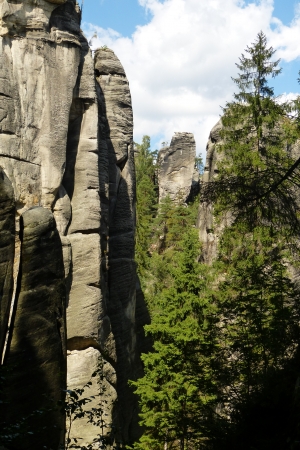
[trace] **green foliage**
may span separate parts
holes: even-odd
[[[182,238],[184,233],[195,227],[198,208],[198,198],[188,205],[181,203],[174,204],[168,196],[161,201],[156,217],[153,220],[151,226],[152,232],[148,268],[141,280],[147,303],[151,313],[156,304],[156,296],[164,287],[169,287],[172,280],[172,267],[177,256],[182,250]]]
[[[160,240],[160,244],[157,246],[160,252],[164,249],[173,248],[178,246],[178,243],[182,241],[182,233],[194,226],[196,221],[198,209],[198,198],[188,205],[180,201],[175,204],[168,196],[161,201],[157,215],[153,222],[154,236],[154,240]]]
[[[259,221],[271,221],[278,227],[282,226],[284,233],[294,233],[299,231],[298,210],[295,197],[295,189],[300,180],[297,166],[289,173],[295,162],[295,158],[291,154],[290,147],[299,137],[299,128],[296,120],[290,120],[288,116],[292,107],[290,104],[277,102],[272,88],[267,85],[267,77],[276,77],[282,70],[277,68],[279,61],[272,61],[274,51],[272,47],[268,48],[265,35],[260,31],[255,42],[246,49],[246,56],[242,55],[237,66],[240,71],[238,78],[234,79],[239,89],[232,102],[228,102],[223,110],[224,114],[222,118],[223,128],[221,132],[222,142],[217,150],[223,154],[223,161],[218,167],[219,173],[217,182],[203,190],[203,197],[207,195],[217,200],[216,213],[231,210],[235,216],[245,216],[246,220],[255,224]]]
[[[199,198],[187,205],[180,201],[174,203],[167,197],[161,201],[156,216],[152,221],[152,242],[148,268],[143,279],[144,291],[152,319],[151,325],[146,327],[146,332],[154,340],[153,352],[143,355],[145,376],[133,383],[140,398],[141,410],[141,423],[146,430],[140,441],[134,445],[136,449],[171,447],[197,446],[205,437],[206,417],[211,414],[211,405],[215,399],[212,370],[209,366],[210,354],[214,345],[212,324],[214,319],[210,312],[213,308],[201,292],[208,279],[207,268],[197,262],[200,251],[198,233],[195,227]]]
[[[151,225],[156,212],[157,204],[156,168],[155,161],[156,153],[150,151],[150,140],[149,136],[144,136],[143,139],[142,144],[135,144],[135,148],[136,154],[135,158],[136,178],[136,192],[137,198],[136,213],[137,217],[136,236],[136,259],[139,275],[143,276],[143,275],[149,264],[149,253],[148,253],[151,241],[151,236],[152,230]]]
[[[289,147],[297,138],[297,125],[286,117],[290,106],[277,103],[266,77],[279,75],[278,61],[272,62],[273,49],[268,47],[264,33],[259,33],[256,42],[246,49],[247,57],[242,55],[238,67],[241,72],[235,81],[240,90],[235,96],[235,101],[228,103],[224,109],[222,140],[219,150],[224,155],[218,167],[214,204],[216,220],[222,222],[225,212],[231,224],[224,229],[219,245],[219,255],[215,265],[215,288],[212,299],[217,309],[218,321],[216,325],[218,337],[218,349],[215,355],[217,378],[219,417],[215,417],[214,450],[257,449],[289,449],[294,441],[291,436],[297,427],[294,419],[287,423],[288,410],[293,410],[295,403],[294,388],[297,378],[299,331],[299,292],[292,280],[291,266],[297,264],[291,243],[299,226],[295,190],[298,180],[298,171],[286,175],[295,162],[289,151]],[[261,424],[267,413],[277,427],[275,431],[269,423]],[[252,431],[253,422],[258,429]]]
[[[278,389],[276,377],[281,378],[283,383],[288,384],[292,375],[295,384],[298,376],[297,372],[285,374],[286,369],[297,356],[300,333],[299,323],[300,315],[299,294],[298,290],[291,280],[291,274],[287,272],[286,262],[289,256],[281,236],[268,226],[249,227],[247,223],[237,223],[226,229],[221,240],[217,274],[219,279],[218,288],[214,293],[214,301],[218,311],[218,321],[217,325],[219,346],[217,351],[219,400],[222,405],[222,417],[227,419],[232,436],[237,436],[237,429],[241,432],[241,423],[251,408],[256,408],[256,416],[260,415],[262,421],[266,405],[272,412],[272,406],[278,417],[278,404],[286,400]],[[278,437],[265,427],[265,437],[264,446],[257,443],[255,448],[273,448]],[[287,432],[281,422],[281,437]],[[269,398],[271,386],[277,393]],[[223,442],[221,448],[227,448]],[[233,445],[231,440],[228,449]],[[283,409],[279,416],[284,419],[282,415]]]
[[[153,312],[151,325],[146,326],[146,332],[150,334],[154,341],[153,352],[143,355],[143,360],[145,367],[145,376],[133,384],[136,388],[136,393],[140,396],[141,406],[141,424],[146,427],[146,432],[135,448],[160,448],[164,445],[177,446],[184,449],[188,443],[193,446],[202,441],[206,424],[205,418],[211,403],[215,400],[212,370],[210,366],[210,355],[214,346],[213,333],[211,317],[211,306],[205,297],[200,295],[205,283],[207,283],[206,268],[197,262],[197,257],[199,253],[199,242],[196,229],[190,228],[183,231],[180,240],[177,244],[177,250],[172,254],[175,258],[169,265],[169,286],[165,287],[160,285],[160,290],[151,302]]]

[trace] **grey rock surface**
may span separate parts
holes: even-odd
[[[6,364],[11,370],[5,391],[8,404],[5,413],[6,421],[11,424],[16,424],[26,417],[32,415],[25,421],[27,432],[13,443],[13,448],[39,450],[43,448],[49,448],[57,449],[63,436],[64,424],[64,416],[56,411],[57,402],[63,398],[63,391],[65,387],[66,367],[65,292],[63,258],[60,238],[52,213],[41,207],[34,207],[23,214],[21,220],[21,263],[18,278],[17,294],[13,319],[13,330],[6,360]],[[46,422],[47,430],[43,429]],[[38,412],[44,409],[43,413]]]
[[[194,171],[195,167],[196,147],[193,133],[179,132],[174,134],[169,147],[162,148],[158,155],[158,167],[159,201],[168,196],[170,197],[172,201],[181,202],[187,201],[192,191],[195,191],[196,185],[199,184],[199,176]]]
[[[108,447],[113,444],[114,440],[115,434],[112,428],[115,424],[111,421],[106,420],[111,417],[113,408],[117,399],[116,388],[116,375],[114,367],[102,357],[98,350],[93,347],[89,347],[83,350],[78,350],[68,351],[68,365],[73,369],[68,371],[68,376],[67,383],[69,389],[73,389],[91,382],[91,384],[85,392],[84,396],[92,399],[85,407],[86,410],[97,409],[99,413],[99,418],[102,418],[104,422],[102,428],[92,423],[87,424],[86,418],[77,419],[72,428],[70,438],[76,438],[82,444],[87,443],[91,443],[98,435],[102,433]],[[95,371],[98,371],[102,378],[92,376]],[[96,444],[95,449],[100,447]]]
[[[91,379],[91,375],[97,370],[98,361],[103,357],[114,364],[116,363],[116,347],[107,305],[109,301],[107,280],[108,202],[108,162],[107,149],[103,142],[99,119],[99,98],[94,75],[94,62],[86,41],[82,37],[81,42],[82,49],[77,81],[74,87],[73,97],[71,106],[66,146],[66,162],[62,185],[66,195],[57,199],[55,205],[57,223],[64,224],[61,228],[66,256],[65,263],[67,275],[68,301],[67,313],[68,333],[67,339],[68,355],[68,382],[72,388],[80,388]],[[89,445],[101,431],[84,420],[77,420],[72,427],[71,437],[82,436],[81,445]],[[104,431],[105,436],[110,443],[114,437],[110,437],[113,411],[113,403],[111,399],[116,399],[115,382],[103,395],[108,406],[105,411],[106,425]],[[91,392],[95,392],[101,377],[100,372],[94,380]],[[85,368],[84,374],[77,378],[79,367]]]

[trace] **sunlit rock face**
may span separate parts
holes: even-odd
[[[47,30],[49,26],[49,20],[54,9],[59,5],[66,3],[67,0],[20,0],[12,1],[2,0],[0,7],[0,36],[24,34],[29,31],[37,32],[38,31]]]
[[[18,4],[4,2],[11,11],[11,15],[5,16],[2,20],[11,19],[13,24],[23,22],[16,19],[19,13],[24,19],[23,34],[3,34],[0,43],[0,94],[1,98],[0,145],[0,163],[8,175],[14,186],[19,210],[36,205],[52,208],[61,183],[65,168],[67,133],[69,121],[69,114],[73,97],[73,90],[76,83],[82,52],[78,36],[72,35],[63,29],[51,27],[48,33],[39,35],[40,24],[33,25],[34,33],[28,27],[29,19],[26,12],[37,18],[47,15],[47,26],[50,27],[50,23],[60,25],[53,12],[57,5],[42,1],[36,10],[29,1]],[[73,6],[73,22],[80,21],[73,2],[69,1],[68,6]]]
[[[203,199],[200,203],[198,214],[197,225],[199,229],[199,236],[202,246],[201,258],[206,264],[211,264],[217,256],[218,244],[224,228],[232,224],[233,216],[231,212],[229,211],[223,214],[221,220],[215,220],[213,211],[214,205],[209,199]],[[206,158],[202,180],[203,184],[212,183],[218,175],[218,165],[224,157],[224,153],[218,151],[218,146],[222,144],[221,131],[223,126],[222,124],[222,120],[220,119],[211,130],[209,136],[206,149]]]
[[[0,9],[0,165],[3,171],[0,199],[6,209],[7,227],[0,228],[0,236],[6,249],[5,257],[0,262],[0,279],[4,287],[1,297],[1,342],[5,364],[11,364],[21,352],[25,367],[18,369],[18,383],[30,377],[30,369],[25,361],[30,348],[20,341],[20,336],[30,336],[31,321],[26,319],[27,292],[47,286],[46,307],[60,312],[46,318],[38,305],[36,309],[38,328],[33,339],[37,357],[34,364],[37,375],[43,377],[43,383],[37,380],[35,407],[44,407],[43,397],[38,396],[40,387],[45,391],[53,391],[53,398],[57,400],[66,386],[65,359],[68,352],[67,375],[69,388],[80,388],[92,379],[90,390],[85,395],[95,395],[92,407],[105,408],[105,425],[101,432],[109,445],[118,442],[130,443],[138,434],[137,404],[128,386],[128,379],[134,379],[141,370],[135,332],[141,329],[145,315],[139,306],[138,324],[136,318],[136,275],[134,258],[135,204],[135,180],[132,137],[133,127],[131,100],[129,86],[123,67],[113,52],[103,49],[96,52],[94,60],[86,40],[80,30],[80,9],[74,0],[28,1],[1,2]],[[55,277],[35,279],[27,285],[22,279],[30,268],[23,256],[30,251],[26,230],[32,231],[29,214],[38,229],[33,255],[41,253],[41,273],[56,273]],[[79,418],[72,426],[71,438],[81,437],[80,445],[88,445],[99,435],[99,428]],[[49,415],[47,425],[54,425],[53,442],[60,442],[62,426],[55,423],[55,416]],[[49,378],[42,374],[47,361],[52,361],[54,369],[49,370]],[[30,448],[39,450],[43,447],[40,438],[37,442],[31,441]],[[8,408],[6,414],[10,421],[14,421],[14,408]],[[38,227],[38,213],[49,228]],[[54,316],[60,331],[53,336]],[[18,449],[29,448],[25,441]],[[12,323],[8,335],[6,331],[10,319]],[[99,398],[99,386],[104,387]]]
[[[174,135],[169,146],[161,149],[158,155],[158,167],[159,201],[169,196],[172,201],[181,202],[186,202],[192,193],[193,196],[199,188],[199,175],[195,169],[196,146],[193,134],[184,132],[177,132]]]
[[[197,225],[199,229],[199,237],[202,244],[202,256],[205,263],[211,263],[216,256],[217,250],[217,245],[221,231],[224,225],[222,224],[215,224],[213,214],[213,204],[207,200],[200,203]],[[203,176],[203,183],[208,183],[213,182],[217,174],[217,165],[223,156],[217,152],[217,147],[221,142],[220,132],[222,128],[221,118],[212,129],[209,136],[206,148],[206,158]]]

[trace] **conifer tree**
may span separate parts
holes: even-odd
[[[202,288],[207,281],[205,273],[206,268],[197,262],[197,257],[199,253],[199,243],[197,233],[193,227],[184,232],[177,246],[176,259],[169,268],[170,277],[168,286],[161,288],[152,304],[152,323],[146,327],[146,332],[150,334],[154,341],[154,351],[142,356],[145,367],[145,376],[133,384],[136,388],[136,393],[140,396],[141,410],[141,424],[146,427],[145,433],[135,448],[142,449],[178,448],[182,450],[189,448],[197,448],[206,435],[207,416],[215,397],[212,370],[209,363],[214,344],[212,323],[210,310],[211,306],[205,297],[201,296]]]
[[[299,225],[295,195],[295,189],[299,183],[300,179],[299,171],[291,154],[290,148],[300,136],[297,121],[289,119],[291,105],[285,102],[279,103],[275,97],[273,88],[269,86],[268,79],[276,77],[282,70],[278,68],[279,60],[272,61],[275,52],[272,47],[268,47],[266,36],[260,31],[255,42],[247,48],[237,65],[239,72],[238,77],[233,79],[239,90],[234,96],[234,100],[225,105],[222,118],[223,128],[221,132],[222,142],[218,149],[224,156],[224,161],[218,166],[219,174],[217,182],[202,190],[204,197],[209,196],[219,199],[217,210],[228,211],[229,209],[237,216],[245,215],[248,221],[266,220],[271,221],[278,226],[282,225],[286,233],[299,231]]]
[[[155,177],[156,177],[155,152],[151,152],[150,145],[150,136],[143,136],[142,144],[135,144],[136,189],[137,201],[136,210],[137,219],[136,232],[136,255],[137,267],[139,275],[143,276],[149,263],[149,258],[148,254],[151,240],[153,218],[155,216],[158,198],[156,182]]]
[[[222,407],[221,418],[227,418],[229,430],[225,442],[218,443],[214,448],[223,450],[248,449],[289,448],[286,443],[292,419],[288,425],[287,420],[293,407],[293,394],[298,375],[299,356],[298,352],[300,333],[300,314],[299,291],[292,281],[286,265],[290,258],[281,234],[269,226],[250,226],[246,223],[238,222],[225,230],[220,243],[217,277],[220,281],[213,295],[214,303],[218,311],[218,379],[219,403]],[[271,418],[270,422],[263,422],[266,414]],[[255,432],[249,433],[255,422]]]

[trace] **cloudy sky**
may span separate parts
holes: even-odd
[[[236,63],[243,50],[254,41],[258,32],[262,30],[268,36],[268,41],[277,51],[275,57],[281,59],[282,74],[275,79],[270,79],[270,85],[274,87],[276,95],[284,94],[288,95],[300,92],[300,87],[297,82],[298,72],[300,68],[300,0],[83,0],[83,31],[89,39],[97,32],[91,43],[93,48],[106,45],[114,50],[125,68],[131,89],[134,115],[134,140],[139,143],[144,134],[150,135],[153,150],[160,147],[163,141],[170,141],[175,131],[185,131],[194,133],[197,144],[197,152],[204,155],[206,143],[210,130],[217,121],[221,113],[221,107],[230,99],[236,88],[230,77],[236,75]]]

